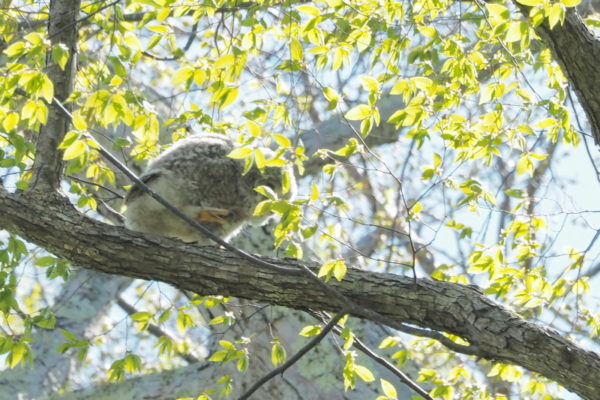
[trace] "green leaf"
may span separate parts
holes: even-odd
[[[553,126],[556,125],[557,121],[553,118],[547,118],[535,124],[534,127],[541,129],[545,129]]]
[[[253,152],[252,148],[246,147],[238,147],[240,148],[236,148],[229,153],[228,157],[235,159],[241,159],[249,157]]]
[[[64,329],[60,329],[61,334],[69,341],[74,342],[72,341],[77,341],[78,339],[76,335],[69,331]]]
[[[271,356],[271,360],[274,366],[277,366],[286,361],[287,356],[284,348],[277,339],[272,346]]]
[[[323,88],[323,93],[326,99],[329,101],[328,110],[332,110],[336,108],[339,101],[339,95],[334,89],[327,87]]]
[[[505,41],[509,43],[514,42],[520,41],[522,37],[526,30],[523,30],[522,24],[525,25],[525,29],[527,29],[526,23],[521,21],[517,22],[514,21],[510,23],[509,27],[506,32]]]
[[[87,146],[83,140],[76,140],[76,141],[72,143],[69,147],[67,147],[63,155],[63,160],[71,160],[77,158],[83,154],[87,149]]]
[[[333,271],[333,273],[335,277],[338,281],[342,281],[347,271],[347,268],[344,262],[341,259],[336,261]]]
[[[42,256],[44,257],[40,257],[36,258],[34,263],[36,266],[45,267],[55,264],[57,260],[55,257],[51,256]]]
[[[291,58],[294,60],[302,60],[304,56],[302,44],[296,39],[292,38],[290,42],[290,48]]]
[[[152,316],[153,315],[147,312],[137,312],[129,316],[135,321],[140,322],[144,322],[149,320]]]
[[[255,163],[257,167],[261,172],[264,170],[265,166],[265,158],[263,153],[261,149],[257,148],[253,151]]]
[[[299,333],[299,335],[306,337],[311,337],[316,335],[320,333],[322,329],[322,327],[318,325],[310,325],[302,328],[302,329]]]
[[[218,69],[223,69],[232,66],[235,62],[235,58],[234,54],[228,54],[221,57],[214,63],[214,67]]]
[[[558,3],[553,3],[550,8],[545,10],[551,30],[555,26],[560,22],[564,20],[565,12],[565,8],[562,4]]]
[[[2,125],[5,130],[5,131],[9,132],[13,130],[18,123],[20,119],[18,114],[15,112],[9,112],[4,118],[2,122]]]
[[[279,145],[280,146],[284,148],[288,148],[291,147],[291,142],[289,138],[280,134],[272,134],[271,136]]]
[[[127,372],[132,373],[136,372],[141,371],[142,367],[141,358],[138,356],[134,354],[130,353],[124,358],[123,363],[123,369]]]
[[[188,83],[193,79],[194,73],[194,69],[190,66],[185,66],[181,68],[172,76],[171,81],[174,85],[178,85],[184,83]]]
[[[326,277],[326,281],[328,278],[332,272],[335,266],[335,261],[328,261],[321,266],[318,273],[318,277]]]
[[[388,398],[392,398],[393,399],[397,397],[397,392],[393,384],[392,384],[388,381],[384,379],[380,379],[381,386],[384,393]]]
[[[61,70],[64,70],[67,63],[69,59],[69,53],[68,49],[65,44],[61,43],[53,45],[52,52],[52,58],[55,63],[59,66]]]
[[[349,120],[362,120],[368,117],[372,114],[372,109],[370,106],[363,104],[356,106],[352,108],[346,113],[344,117]]]
[[[544,0],[517,0],[518,3],[528,6],[532,7],[543,4]]]
[[[320,15],[321,11],[316,7],[311,5],[301,5],[297,7],[297,10],[301,12],[310,16],[316,16]]]
[[[252,137],[256,137],[260,136],[262,129],[262,127],[257,123],[251,120],[246,121],[246,125],[248,132]]]
[[[362,85],[365,90],[371,92],[377,92],[380,88],[378,80],[372,77],[368,76],[362,76],[360,77],[361,83]]]
[[[39,93],[49,104],[53,102],[54,90],[53,84],[51,80],[49,79],[47,75],[43,74],[42,77],[42,84],[40,88]]]
[[[18,365],[30,351],[29,347],[23,341],[18,343],[14,344],[6,359],[6,363],[11,369]]]
[[[371,382],[375,379],[373,373],[367,368],[363,366],[359,365],[355,365],[354,367],[354,371],[358,377],[359,376],[363,381],[367,382]]]
[[[309,199],[312,201],[314,201],[318,199],[319,197],[319,190],[316,184],[312,182],[311,187],[311,193]]]

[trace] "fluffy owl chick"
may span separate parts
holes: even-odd
[[[223,135],[215,134],[191,135],[179,141],[152,161],[140,178],[151,189],[190,217],[195,219],[219,237],[226,239],[236,233],[244,223],[262,224],[269,216],[252,216],[256,205],[265,198],[253,190],[256,186],[265,185],[276,191],[281,190],[281,172],[279,168],[265,168],[263,174],[255,167],[242,176],[244,161],[226,157],[234,148],[232,141]],[[127,194],[125,200],[127,207],[125,214],[127,228],[137,231],[179,238],[187,242],[197,242],[201,244],[211,244],[210,240],[201,233],[169,211],[143,191],[140,187],[134,185]]]

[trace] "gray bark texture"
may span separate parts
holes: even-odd
[[[546,46],[550,49],[573,88],[577,94],[581,105],[586,114],[596,144],[600,146],[600,69],[597,64],[600,59],[600,41],[585,24],[577,11],[570,7],[566,12],[564,24],[557,24],[552,30],[546,21],[535,29]],[[526,17],[530,8],[516,2],[515,3]]]
[[[74,263],[101,272],[168,283],[180,289],[193,291],[202,295],[217,294],[255,300],[293,308],[338,311],[341,307],[337,300],[303,273],[286,273],[257,266],[244,258],[223,249],[190,245],[177,240],[131,232],[124,228],[107,225],[91,219],[80,213],[60,195],[40,196],[36,194],[10,194],[0,188],[0,229],[6,229]],[[600,396],[600,357],[563,338],[556,332],[525,320],[499,304],[487,298],[475,287],[423,279],[416,280],[395,275],[350,269],[342,282],[330,282],[331,286],[363,308],[364,312],[356,309],[352,312],[358,318],[372,317],[371,310],[394,322],[405,323],[460,336],[469,342],[468,353],[483,358],[520,365],[555,381],[586,399],[597,400]],[[300,270],[300,262],[288,259],[280,260],[263,258],[284,267]]]
[[[48,36],[52,46],[65,45],[69,52],[69,58],[63,71],[52,59],[50,51],[48,52],[46,74],[53,84],[54,90],[54,97],[64,104],[66,100],[72,91],[77,61],[77,47],[78,29],[77,22],[81,0],[50,0],[49,13],[52,17],[48,20]],[[63,167],[62,158],[63,152],[57,148],[64,138],[70,124],[70,118],[62,112],[56,102],[53,102],[50,108],[46,125],[42,126],[36,145],[36,153],[33,168],[33,176],[31,180],[31,185],[33,190],[48,191],[54,190],[59,186]]]

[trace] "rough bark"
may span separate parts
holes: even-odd
[[[51,46],[47,56],[47,67],[46,72],[54,87],[54,97],[64,104],[66,100],[72,91],[77,61],[77,41],[78,35],[77,18],[79,14],[81,0],[50,0],[49,13],[52,17],[48,22],[48,36],[50,40]],[[33,168],[33,176],[31,182],[31,189],[42,191],[53,191],[59,186],[63,168],[62,157],[63,152],[57,149],[68,129],[70,120],[54,101],[49,111],[47,123],[41,128],[36,145],[36,153]],[[69,58],[64,70],[51,58],[51,47],[65,45],[69,52]]]
[[[569,8],[566,12],[566,16],[563,24],[557,24],[552,30],[546,21],[535,29],[545,44],[551,51],[574,89],[587,116],[596,144],[600,146],[600,99],[598,95],[600,91],[600,68],[598,68],[598,60],[600,60],[600,40],[587,27],[575,9]],[[528,15],[530,8],[515,2],[524,15]]]
[[[56,195],[43,198],[35,195],[12,195],[0,188],[0,227],[16,234],[72,262],[97,271],[137,278],[163,281],[183,290],[190,290],[203,295],[218,294],[256,300],[293,308],[338,311],[340,307],[336,300],[303,274],[283,273],[257,266],[240,257],[222,249],[189,245],[177,240],[136,233],[95,221],[77,212],[67,200]],[[389,319],[460,336],[470,343],[470,349],[479,357],[520,365],[557,382],[586,399],[600,399],[600,357],[563,338],[550,329],[528,322],[499,304],[487,298],[475,287],[422,279],[415,280],[395,275],[350,269],[342,282],[330,282],[333,287],[366,309],[374,310]],[[268,259],[282,266],[299,270],[299,262],[287,259],[279,260]],[[364,318],[367,313],[356,311],[355,316]]]

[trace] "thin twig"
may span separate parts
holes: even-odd
[[[175,341],[175,339],[167,332],[163,330],[160,326],[148,322],[147,330],[152,334],[157,337],[165,337],[171,341]],[[135,307],[130,304],[124,299],[120,295],[117,299],[117,304],[130,316],[139,311]],[[184,359],[186,361],[190,363],[196,363],[201,361],[197,357],[191,354],[182,352],[176,350],[177,355]]]
[[[402,371],[385,359],[377,354],[361,341],[355,337],[353,339],[353,346],[375,361],[387,369],[395,375],[406,385],[426,400],[434,400],[428,393],[427,391],[422,388],[407,375]],[[325,323],[325,318],[313,312],[309,312],[315,317]],[[341,335],[341,329],[336,326],[333,330],[338,336]],[[326,317],[330,317],[327,313],[323,313]]]
[[[330,332],[345,314],[347,310],[344,307],[321,331],[321,332],[289,359],[280,366],[274,369],[254,383],[251,388],[239,397],[238,400],[246,400],[261,386],[274,377],[279,374],[281,374],[295,363],[309,351],[321,342],[326,335]]]

